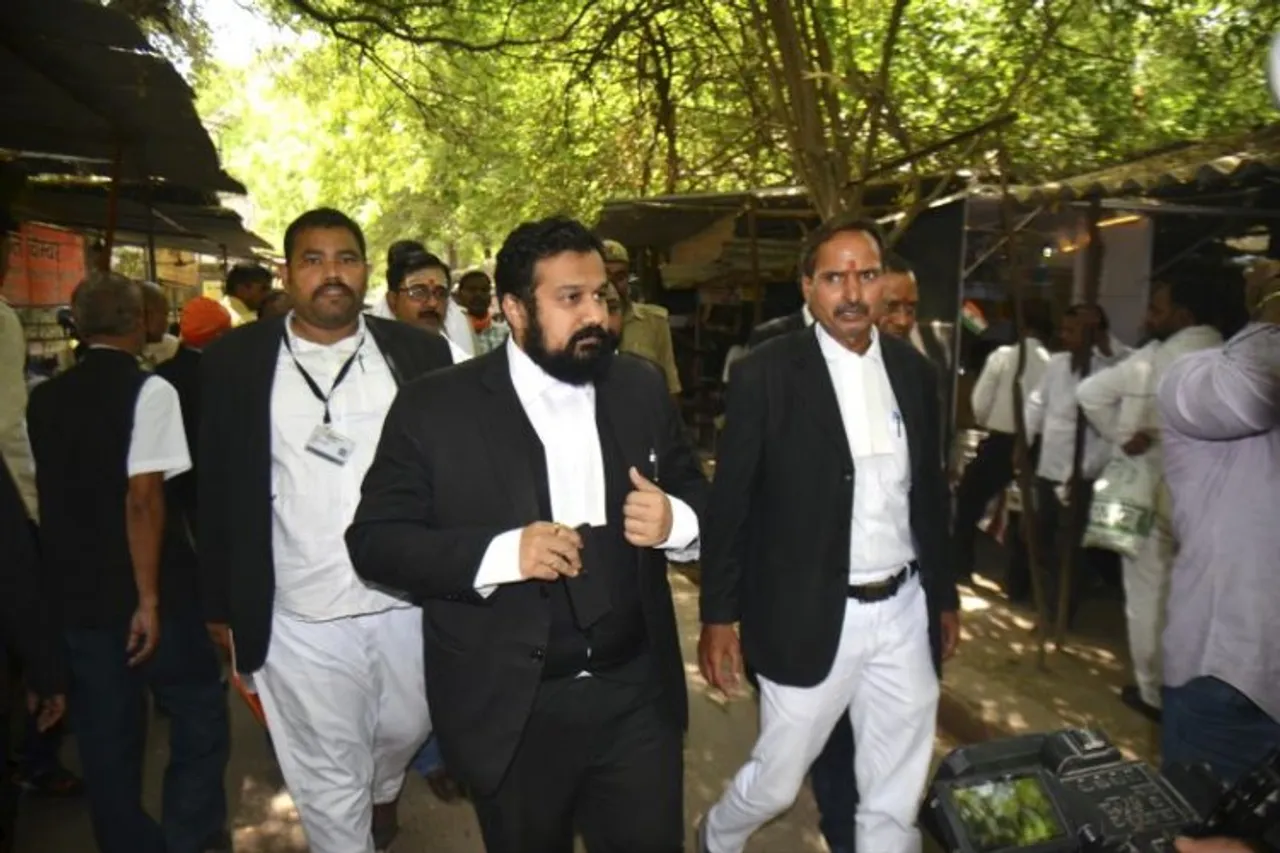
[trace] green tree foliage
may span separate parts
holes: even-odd
[[[936,148],[904,166],[921,174],[955,168],[994,169],[996,147],[1003,144],[1019,180],[1044,179],[1085,171],[1159,145],[1244,129],[1271,119],[1262,71],[1266,37],[1280,25],[1280,6],[1268,0],[715,0],[256,0],[277,22],[319,36],[240,71],[207,68],[200,79],[202,109],[220,140],[226,165],[251,187],[261,229],[275,235],[296,211],[321,202],[345,206],[367,223],[375,247],[404,236],[424,236],[434,247],[455,246],[465,262],[475,260],[520,219],[559,210],[590,219],[606,198],[804,182],[824,214],[859,205],[859,178],[884,175],[884,165]],[[1005,113],[1017,113],[1016,123],[948,145],[939,144]]]

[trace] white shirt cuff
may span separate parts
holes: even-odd
[[[667,551],[669,559],[675,562],[692,562],[700,557],[700,533],[696,513],[680,498],[667,494],[671,507],[673,520],[668,539],[657,547]]]
[[[502,584],[524,581],[520,571],[520,545],[523,528],[517,528],[495,536],[488,545],[475,578],[474,588],[482,597],[487,598]]]

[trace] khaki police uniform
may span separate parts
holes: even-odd
[[[641,303],[632,303],[624,309],[621,338],[619,350],[646,358],[659,366],[665,375],[669,391],[672,395],[680,393],[682,388],[675,360],[667,309],[660,306]]]
[[[682,389],[675,360],[667,309],[660,306],[632,302],[623,309],[619,351],[636,355],[655,363],[664,373],[671,395],[679,394]],[[602,244],[603,256],[606,263],[629,264],[629,254],[622,244],[613,240],[603,240]]]

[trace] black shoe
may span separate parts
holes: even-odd
[[[695,823],[694,831],[695,833],[695,843],[694,853],[710,853],[709,847],[707,841],[706,814]]]
[[[446,768],[439,768],[426,775],[425,780],[432,791],[438,799],[445,803],[451,803],[461,800],[466,795],[462,787],[448,772]]]
[[[15,774],[15,780],[22,790],[28,794],[35,797],[60,799],[81,797],[84,793],[84,784],[82,779],[64,767],[57,767],[52,770],[35,775],[26,775],[20,771]]]
[[[1134,685],[1127,685],[1120,690],[1120,697],[1122,702],[1151,721],[1158,724],[1162,723],[1162,713],[1160,709],[1147,703],[1142,699],[1138,688]]]
[[[202,853],[233,853],[234,847],[231,835],[228,831],[222,830],[214,835],[201,846]]]
[[[398,802],[394,801],[386,804],[377,804],[373,805],[372,832],[375,850],[379,853],[388,850],[398,834],[399,829],[398,820]]]

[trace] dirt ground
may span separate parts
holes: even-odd
[[[237,853],[304,853],[307,848],[289,796],[285,793],[264,735],[237,698],[232,701],[233,749],[227,780]],[[718,797],[751,748],[756,734],[755,704],[748,699],[725,704],[711,700],[694,664],[687,665],[690,694],[690,732],[687,740],[685,781],[687,826],[691,826]],[[436,800],[425,784],[412,773],[401,800],[402,833],[392,849],[393,853],[484,853],[474,814],[468,804],[444,804]],[[16,853],[95,853],[87,811],[82,801],[27,801],[22,806],[17,835]],[[817,829],[816,809],[807,788],[793,809],[758,833],[749,848],[750,853],[818,853],[827,849]],[[697,636],[697,588],[683,575],[671,573],[686,662],[693,660]],[[161,776],[166,758],[166,725],[158,720],[150,736],[147,766],[147,800],[152,812],[158,814]],[[939,755],[950,747],[940,738]]]
[[[1119,688],[1130,680],[1124,638],[1122,601],[1115,591],[1092,594],[1083,604],[1077,626],[1062,650],[1048,654],[1043,670],[1038,664],[1033,615],[1028,608],[1009,604],[991,578],[999,578],[1004,552],[988,540],[983,540],[980,564],[992,567],[962,592],[963,642],[960,654],[946,666],[936,756],[941,757],[952,745],[989,737],[1080,725],[1100,728],[1132,756],[1153,760],[1157,754],[1158,728],[1119,703]],[[697,635],[697,587],[686,575],[671,574],[690,690],[690,728],[686,751],[686,825],[691,827],[719,795],[752,747],[756,732],[755,705],[748,699],[725,704],[710,698],[693,662]],[[233,750],[227,781],[238,853],[303,853],[307,849],[290,800],[283,788],[265,737],[238,700],[233,700]],[[411,776],[401,802],[402,834],[392,850],[398,853],[483,853],[474,814],[468,804],[444,804],[436,800],[421,780]],[[17,853],[90,853],[95,850],[83,802],[28,801],[23,803],[18,830]],[[817,828],[815,805],[806,788],[791,811],[759,832],[749,848],[750,853],[820,853],[826,849]],[[167,754],[164,721],[156,721],[149,743],[147,794],[150,808],[158,812],[161,774]]]
[[[1121,703],[1119,689],[1133,681],[1127,650],[1123,597],[1119,589],[1096,584],[1082,599],[1076,622],[1060,650],[1050,645],[1043,668],[1039,663],[1035,616],[1031,608],[1010,603],[997,588],[1006,560],[1003,549],[985,538],[980,544],[979,563],[986,568],[971,587],[962,587],[962,650],[944,669],[940,726],[960,743],[991,737],[1069,727],[1101,728],[1128,756],[1154,762],[1158,760],[1159,727]]]

